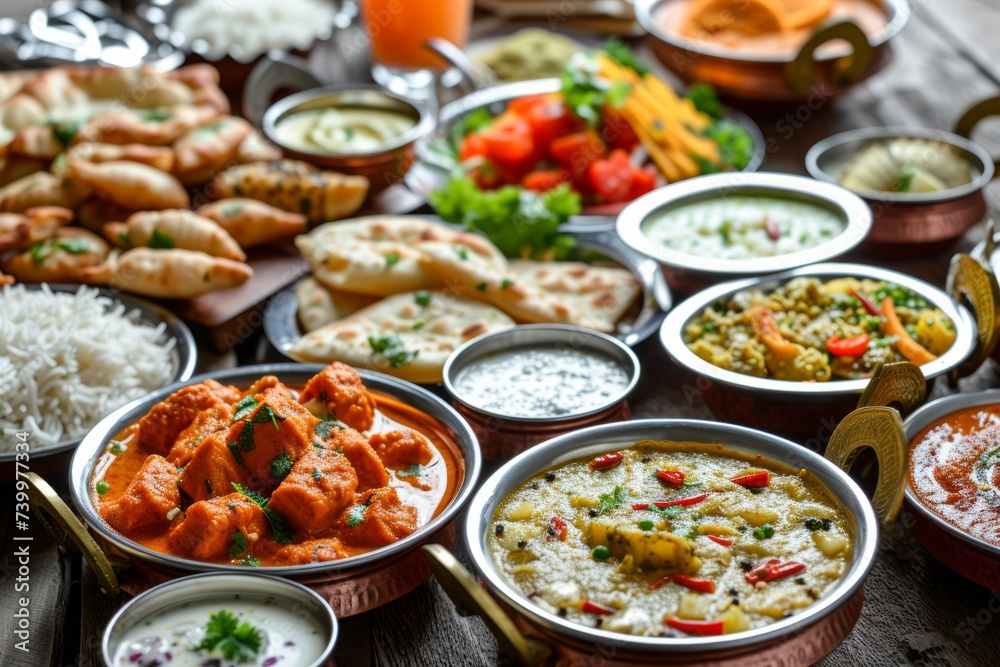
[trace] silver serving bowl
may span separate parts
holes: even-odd
[[[922,503],[908,482],[905,492],[906,500],[915,512],[915,521],[912,529],[928,551],[948,567],[969,579],[989,588],[996,589],[1000,586],[1000,546],[989,543],[951,524]],[[928,403],[908,416],[904,423],[905,435],[910,444],[930,424],[952,413],[968,408],[1000,404],[1000,390],[994,389],[973,393],[955,394],[937,399]]]
[[[432,131],[436,123],[434,113],[427,104],[397,94],[373,84],[343,84],[303,91],[284,98],[273,104],[263,115],[262,130],[269,140],[281,147],[287,157],[303,160],[320,167],[368,177],[372,191],[379,191],[399,181],[409,169],[414,159],[414,143]],[[364,153],[349,152],[311,151],[291,148],[280,141],[276,128],[287,117],[299,112],[339,106],[377,108],[404,114],[413,118],[415,124],[412,128],[392,139],[377,151]]]
[[[490,592],[501,602],[503,612],[474,592],[467,598],[460,592],[456,597],[454,570],[436,550],[425,549],[447,591],[487,618],[488,625],[501,635],[501,647],[518,647],[517,634],[522,632],[533,655],[544,655],[549,649],[566,664],[587,664],[586,655],[602,655],[602,664],[738,664],[742,665],[799,664],[818,660],[836,646],[856,623],[861,587],[872,566],[878,542],[879,518],[857,484],[836,463],[779,437],[739,426],[694,420],[655,419],[590,427],[549,440],[515,457],[486,480],[470,503],[464,526],[468,551],[475,571]],[[844,509],[853,528],[854,552],[843,576],[834,588],[808,608],[762,628],[716,637],[657,637],[637,636],[582,626],[537,606],[503,574],[490,555],[487,543],[490,525],[500,503],[524,480],[561,464],[632,445],[645,439],[719,444],[737,454],[760,455],[777,464],[812,471]],[[889,408],[864,408],[862,419],[855,421],[887,447],[903,447],[898,415]],[[858,433],[846,428],[831,439],[831,450],[850,451]],[[887,486],[902,487],[904,470],[892,473],[898,478],[883,480]],[[515,623],[514,633],[496,618],[497,612],[506,614]],[[527,664],[541,664],[528,659]]]
[[[444,142],[449,142],[452,128],[469,114],[481,108],[487,108],[492,114],[498,114],[505,110],[509,102],[520,97],[558,92],[562,88],[559,78],[547,78],[503,84],[476,91],[442,107],[437,129],[417,142],[416,147],[418,161],[406,176],[406,183],[415,192],[424,196],[443,187],[447,182],[453,169],[457,166],[455,160],[434,148]],[[753,139],[755,148],[753,156],[743,172],[754,172],[761,166],[766,155],[764,138],[756,124],[747,116],[735,110],[727,109],[725,113],[726,118],[739,124],[749,132]],[[625,204],[609,204],[607,205],[585,206],[582,213],[586,215],[615,215]]]
[[[804,177],[773,173],[728,173],[702,176],[668,185],[643,196],[631,203],[617,216],[617,230],[623,241],[634,250],[659,262],[663,267],[672,285],[679,288],[698,287],[723,280],[774,273],[833,259],[854,248],[864,240],[872,226],[871,212],[860,198],[837,185],[817,182]],[[816,247],[782,255],[741,259],[723,259],[687,254],[651,240],[644,232],[644,226],[651,217],[677,207],[713,199],[724,199],[730,196],[768,196],[808,203],[832,211],[843,221],[844,228],[841,234]]]
[[[197,349],[192,333],[185,323],[172,313],[158,305],[142,299],[124,294],[116,290],[97,288],[100,296],[110,299],[113,305],[121,304],[125,306],[125,314],[137,311],[141,321],[156,326],[162,323],[165,327],[165,334],[176,341],[174,349],[170,352],[173,369],[170,383],[185,381],[192,376],[197,362]],[[44,447],[31,449],[31,468],[37,472],[63,471],[72,452],[82,440],[75,438]],[[75,284],[44,284],[54,292],[75,294],[82,286]],[[17,454],[13,452],[0,452],[0,470],[12,469]],[[26,284],[25,289],[32,291],[40,291],[43,284]]]
[[[295,613],[316,620],[321,627],[326,639],[324,651],[316,660],[299,667],[320,667],[326,664],[333,651],[338,632],[338,622],[330,606],[315,592],[299,584],[273,577],[245,572],[241,574],[225,574],[209,573],[184,577],[155,587],[131,599],[110,619],[103,633],[101,644],[102,656],[106,665],[114,665],[114,657],[126,632],[156,612],[169,607],[205,600],[218,601],[221,606],[240,593],[268,599],[270,605],[286,607]]]

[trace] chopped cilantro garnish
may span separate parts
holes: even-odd
[[[386,269],[391,267],[400,261],[400,256],[396,253],[390,253],[385,256]]]
[[[237,564],[252,567],[260,567],[260,561],[258,558],[251,556],[245,556],[238,561],[237,560]]]
[[[832,521],[828,519],[809,518],[805,520],[805,525],[808,530],[813,531],[821,530],[828,531],[832,525]]]
[[[112,454],[119,454],[127,450],[127,446],[124,444],[116,440],[110,441]]]
[[[427,323],[426,320],[421,319],[414,322],[411,328],[413,331],[419,330],[425,327]]]
[[[249,662],[254,660],[260,652],[263,638],[260,631],[246,621],[240,622],[234,614],[226,610],[222,610],[211,614],[205,629],[205,633],[198,650],[211,651],[218,649],[227,660],[238,662]]]
[[[466,248],[460,246],[455,248],[455,252],[459,259],[464,261],[468,259],[468,252]]]
[[[149,239],[146,243],[147,247],[157,249],[170,249],[175,248],[175,241],[171,236],[158,229],[154,228]]]
[[[329,438],[333,427],[337,427],[342,430],[348,427],[345,424],[334,417],[328,417],[316,425],[314,429],[314,434],[325,440]],[[323,445],[317,445],[321,447]]]
[[[599,515],[606,513],[626,503],[628,499],[628,494],[626,490],[617,485],[611,494],[602,494],[600,497],[600,504],[598,510]]]
[[[248,489],[236,482],[232,482],[232,487],[239,493],[245,496],[261,507],[271,526],[274,537],[274,541],[280,544],[288,544],[293,540],[293,536],[284,519],[275,511],[267,507],[269,500],[259,493],[251,489]]]
[[[276,430],[280,430],[279,422],[284,421],[286,417],[279,417],[268,405],[264,405],[252,418],[252,422],[257,423],[265,423],[269,421],[273,424]]]
[[[485,281],[474,286],[477,291],[484,292],[487,290],[487,284]]]
[[[367,510],[367,505],[355,505],[351,507],[346,523],[349,527],[355,527],[363,522],[366,510]]]
[[[419,464],[413,464],[408,468],[404,470],[397,471],[396,476],[402,478],[419,475],[423,471],[423,466]]]
[[[414,293],[414,299],[416,304],[422,307],[426,307],[430,304],[432,296],[430,291],[422,290]]]
[[[84,238],[58,238],[56,239],[50,239],[33,245],[29,250],[29,255],[34,263],[39,265],[43,263],[47,257],[57,250],[61,250],[70,254],[83,254],[88,252],[92,249],[90,245]]]
[[[238,402],[235,407],[235,411],[232,424],[244,418],[257,408],[258,404],[253,396],[247,396]]]
[[[244,419],[243,423],[243,427],[237,437],[236,443],[241,453],[246,453],[255,449],[254,434],[254,429],[253,422],[249,419]]]
[[[271,461],[269,466],[272,477],[276,480],[280,481],[285,479],[290,472],[293,462],[291,458],[287,452],[283,452]]]
[[[233,559],[237,558],[246,552],[248,547],[246,536],[241,531],[237,530],[230,535],[232,542],[229,552],[229,557]]]
[[[368,341],[374,353],[382,355],[385,359],[389,361],[393,367],[400,367],[411,363],[418,355],[420,351],[410,351],[406,349],[404,344],[398,337],[392,336],[385,336],[378,338],[369,336]]]
[[[501,288],[501,289],[505,289],[513,285],[515,281],[505,278],[503,279],[502,279],[500,284]]]

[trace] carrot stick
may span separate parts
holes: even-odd
[[[920,365],[933,361],[937,357],[922,346],[914,339],[905,328],[895,311],[893,298],[886,296],[881,303],[882,314],[885,319],[884,330],[887,335],[898,337],[898,348],[903,355],[908,360],[915,364]]]

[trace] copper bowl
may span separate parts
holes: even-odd
[[[851,250],[863,241],[871,229],[872,219],[863,200],[837,185],[816,182],[804,177],[786,174],[758,172],[754,173],[730,173],[701,176],[669,185],[642,196],[625,207],[617,217],[616,228],[623,242],[633,250],[659,262],[671,288],[687,294],[721,281],[773,273],[833,259]],[[708,200],[725,199],[731,196],[765,196],[804,202],[830,211],[842,220],[843,229],[840,234],[815,247],[780,255],[733,259],[722,259],[685,253],[649,239],[644,229],[647,220],[669,209]]]
[[[366,177],[369,181],[371,192],[377,193],[401,181],[413,163],[415,154],[415,143],[434,129],[436,122],[435,115],[427,104],[397,94],[373,84],[345,84],[318,88],[293,94],[274,103],[263,115],[262,129],[266,137],[281,148],[286,157],[305,161],[318,167]],[[413,127],[388,141],[385,146],[376,151],[363,153],[322,151],[308,151],[290,148],[282,143],[276,130],[283,119],[298,112],[339,106],[364,107],[382,109],[410,116],[415,122]]]
[[[914,522],[912,530],[923,545],[936,559],[965,578],[985,587],[995,590],[1000,589],[1000,546],[989,543],[953,525],[922,503],[908,482],[905,491],[906,502],[913,510]],[[950,395],[930,402],[912,413],[904,422],[905,436],[910,443],[931,423],[954,412],[966,408],[1000,404],[1000,390],[989,390],[980,392]]]
[[[485,460],[507,459],[548,439],[588,426],[628,420],[631,415],[626,399],[637,384],[640,376],[640,363],[633,351],[624,343],[614,337],[581,327],[555,324],[537,324],[520,326],[483,335],[466,343],[454,351],[446,362],[443,371],[444,385],[454,399],[453,405],[475,431]],[[616,361],[628,376],[628,384],[605,403],[595,408],[558,417],[527,418],[492,412],[472,402],[454,385],[461,371],[471,363],[486,356],[515,347],[543,347],[581,349],[597,352]]]
[[[895,127],[876,127],[849,131],[832,136],[817,143],[806,154],[806,167],[814,179],[836,184],[842,170],[852,157],[870,143],[901,138],[915,138],[933,140],[949,145],[969,164],[972,180],[968,184],[939,192],[923,193],[906,193],[882,191],[857,191],[870,207],[874,218],[874,225],[862,248],[881,255],[894,256],[911,256],[916,252],[927,253],[936,251],[960,236],[984,217],[987,209],[983,189],[995,176],[993,160],[984,148],[975,142],[953,133],[930,129]]]
[[[670,31],[661,25],[658,16],[666,4],[676,0],[637,0],[635,4],[636,19],[651,35],[653,48],[660,62],[685,81],[708,83],[717,89],[721,95],[757,108],[778,109],[805,103],[813,111],[822,107],[831,99],[884,68],[892,58],[889,41],[900,32],[910,17],[911,9],[908,0],[881,0],[880,4],[886,11],[888,22],[883,32],[870,39],[858,25],[848,20],[819,25],[795,55],[741,52],[699,42]],[[841,49],[834,53],[816,54],[818,48],[833,40],[846,40],[853,50],[847,55]]]
[[[586,428],[548,441],[519,455],[488,478],[473,498],[465,519],[466,545],[475,570],[486,590],[444,549],[430,547],[423,549],[442,585],[457,604],[482,616],[504,650],[517,664],[570,666],[643,664],[803,665],[815,663],[831,651],[850,633],[861,612],[862,587],[876,556],[880,524],[891,522],[899,506],[905,477],[905,442],[898,413],[889,407],[872,407],[859,410],[834,433],[826,458],[778,437],[740,426],[703,421],[666,419],[644,420]],[[507,579],[493,562],[487,547],[488,530],[498,505],[522,481],[556,465],[648,439],[720,444],[729,451],[762,456],[780,465],[812,471],[841,505],[854,528],[854,553],[842,580],[809,608],[762,628],[714,637],[644,637],[582,626],[539,607]],[[841,468],[849,468],[858,447],[873,446],[879,458],[881,475],[876,493],[880,510],[876,512],[861,490]]]
[[[936,359],[920,367],[918,374],[930,381],[941,375],[956,371],[971,372],[967,362],[975,359],[975,368],[987,355],[986,342],[993,337],[993,320],[980,318],[982,331],[967,308],[942,291],[920,280],[897,272],[859,264],[831,264],[813,265],[774,275],[724,283],[703,291],[675,307],[667,316],[660,330],[661,343],[674,362],[697,376],[696,392],[702,395],[715,415],[722,420],[790,434],[816,436],[821,442],[841,418],[857,405],[870,383],[869,379],[798,382],[754,377],[718,367],[694,354],[685,344],[684,331],[687,324],[713,303],[727,300],[737,292],[757,287],[769,291],[797,277],[813,277],[823,280],[845,277],[869,278],[898,284],[912,290],[945,313],[955,326],[956,338],[950,349]],[[979,314],[993,311],[992,292],[964,289],[971,281],[966,275],[975,275],[977,285],[989,284],[983,268],[971,261],[955,263],[951,284],[953,295],[976,294],[972,308]],[[913,409],[925,396],[912,392],[902,403],[905,409]]]
[[[212,378],[221,382],[245,386],[264,375],[274,375],[287,383],[304,383],[325,366],[304,364],[276,364],[243,367],[199,376],[173,385],[127,405],[105,418],[84,438],[73,457],[69,478],[70,492],[83,524],[38,475],[32,476],[32,502],[63,545],[72,542],[81,549],[108,592],[120,588],[134,594],[165,581],[196,572],[248,572],[245,566],[199,562],[156,552],[118,534],[105,523],[93,503],[88,488],[93,467],[108,441],[177,389]],[[433,394],[412,384],[374,372],[358,370],[361,379],[369,389],[394,398],[433,417],[451,437],[465,464],[453,499],[441,513],[412,534],[386,547],[345,559],[295,566],[253,568],[254,572],[287,578],[309,585],[327,600],[339,618],[350,616],[381,606],[407,593],[429,577],[417,547],[428,542],[451,544],[455,537],[452,521],[471,497],[481,469],[481,458],[473,431],[451,407]]]

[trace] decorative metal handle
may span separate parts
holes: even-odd
[[[296,92],[319,87],[322,83],[305,60],[296,56],[271,51],[255,65],[247,79],[244,89],[242,103],[243,115],[255,126],[260,128],[264,114],[271,105],[275,94],[284,89],[290,89]]]
[[[993,97],[981,101],[971,106],[962,116],[956,124],[954,128],[954,133],[964,137],[971,139],[971,135],[977,125],[983,120],[989,117],[1000,115],[1000,97]],[[1000,159],[994,158],[994,178],[1000,177]]]
[[[443,546],[436,544],[427,544],[422,547],[422,552],[433,573],[461,614],[466,615],[475,614],[481,618],[496,638],[503,653],[521,667],[533,667],[542,663],[551,653],[551,647],[539,641],[525,637],[496,601],[476,581],[464,566]]]
[[[907,444],[899,412],[893,408],[882,406],[871,406],[857,409],[842,420],[834,432],[827,446],[825,456],[843,470],[849,471],[861,449],[868,447],[874,450],[879,464],[879,474],[871,504],[882,526],[887,527],[892,523],[899,511],[903,498],[907,472]]]
[[[864,31],[856,24],[850,21],[842,21],[818,27],[802,47],[794,59],[787,63],[785,72],[787,81],[795,91],[806,91],[815,83],[816,73],[814,53],[820,46],[832,40],[841,39],[851,43],[853,50],[851,54],[840,58],[834,63],[831,78],[833,83],[844,86],[859,82],[870,68],[874,55],[873,50]]]
[[[951,377],[953,381],[973,373],[992,353],[1000,337],[1000,286],[993,271],[969,255],[960,252],[952,258],[947,281],[947,292],[957,301],[970,307],[976,319],[977,331],[977,343],[972,355],[955,370]]]
[[[883,364],[878,368],[862,394],[857,407],[882,406],[895,408],[904,416],[923,403],[927,395],[927,380],[918,366],[910,362],[895,362]]]
[[[111,563],[89,533],[84,525],[57,493],[45,480],[35,473],[28,473],[27,478],[29,500],[35,515],[57,542],[62,550],[77,549],[81,551],[94,572],[103,593],[113,596],[119,592],[119,583]]]

